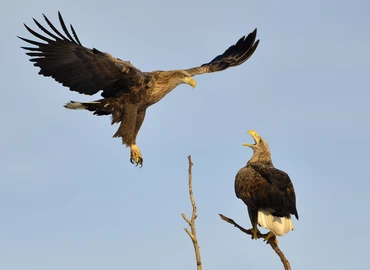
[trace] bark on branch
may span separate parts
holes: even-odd
[[[284,266],[284,269],[287,270],[291,270],[290,264],[283,253],[280,249],[277,244],[278,242],[276,237],[271,237],[267,242],[280,258]],[[245,234],[252,235],[252,233],[251,231],[244,228],[237,224],[234,220],[227,217],[221,214],[219,214],[222,220],[223,220],[233,225]],[[258,239],[262,238],[263,239],[268,235],[266,234],[260,234],[260,232],[257,236]]]
[[[183,212],[181,215],[186,222],[187,222],[190,228],[190,231],[188,228],[184,228],[185,232],[188,234],[192,241],[194,248],[196,260],[197,268],[197,270],[202,270],[202,265],[200,251],[196,233],[195,220],[197,217],[197,209],[196,204],[194,199],[192,183],[192,167],[193,165],[190,154],[188,157],[189,166],[188,171],[188,178],[189,194],[192,207],[192,214],[191,219],[187,218],[185,214]]]

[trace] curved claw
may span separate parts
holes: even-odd
[[[135,164],[136,167],[140,165],[140,169],[143,165],[143,158],[139,158],[139,159],[137,162],[134,158],[130,158],[130,163]]]
[[[142,155],[139,149],[136,145],[134,145],[134,144],[130,146],[131,150],[131,154],[130,161],[133,165],[134,163],[136,167],[139,165],[140,165],[140,169],[143,165],[143,160]]]

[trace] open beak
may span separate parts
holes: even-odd
[[[251,130],[246,133],[249,134],[253,137],[255,143],[253,144],[244,143],[243,146],[248,146],[252,148],[256,146],[258,141],[259,141],[259,137],[260,138],[257,132],[253,130]]]
[[[196,87],[196,81],[191,77],[186,77],[185,79],[184,77],[184,82],[190,85],[194,88]]]

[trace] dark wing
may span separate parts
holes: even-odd
[[[267,208],[275,210],[274,214],[278,216],[289,216],[289,214],[294,214],[298,220],[298,214],[296,208],[295,194],[293,186],[288,175],[282,171],[272,168],[265,168],[267,167],[253,164],[239,170],[235,180],[235,191],[238,198],[242,199],[245,204],[252,209]]]
[[[82,46],[74,29],[71,24],[71,35],[66,26],[60,13],[58,11],[59,20],[65,35],[58,31],[45,15],[43,15],[47,23],[53,32],[49,31],[34,19],[35,24],[47,35],[44,36],[34,31],[25,25],[26,29],[33,35],[46,43],[31,40],[20,37],[19,38],[38,47],[22,47],[23,49],[28,50],[27,55],[31,56],[30,62],[34,62],[34,66],[40,67],[40,75],[51,77],[71,90],[84,94],[92,95],[96,93],[100,90],[103,90],[102,97],[109,97],[115,96],[122,92],[127,92],[131,90],[132,86],[138,86],[149,82],[152,78],[149,73],[143,73],[127,61],[123,61],[114,57],[107,53],[104,53],[96,49],[89,49]]]
[[[277,214],[286,216],[288,214],[294,214],[298,220],[298,213],[296,207],[296,198],[294,188],[292,183],[288,174],[283,171],[277,169],[273,167],[267,167],[254,164],[250,165],[265,181],[261,187],[262,191],[261,192],[263,198],[261,198],[265,203],[270,205],[270,208],[276,210]],[[269,207],[266,204],[265,207]]]
[[[202,66],[189,69],[185,70],[192,76],[207,73],[215,72],[224,70],[230,67],[237,66],[243,63],[250,58],[256,49],[259,43],[259,40],[255,41],[257,32],[257,29],[256,29],[246,37],[244,36],[238,40],[238,42],[230,47],[222,54],[213,59],[211,62],[202,65]]]

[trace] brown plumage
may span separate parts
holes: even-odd
[[[51,77],[71,90],[82,94],[93,95],[102,90],[101,95],[104,98],[93,102],[68,102],[65,107],[71,109],[85,109],[91,111],[96,115],[112,115],[112,123],[122,123],[113,137],[121,137],[124,145],[131,147],[131,162],[142,165],[143,159],[139,149],[136,145],[136,138],[145,117],[146,109],[159,101],[167,94],[180,84],[185,83],[195,87],[196,83],[192,77],[196,75],[224,70],[228,68],[242,64],[252,55],[258,46],[259,40],[256,41],[256,29],[246,37],[240,38],[237,43],[208,63],[201,66],[185,70],[142,72],[128,61],[124,61],[109,54],[100,51],[94,48],[90,49],[83,46],[71,24],[71,34],[68,30],[60,13],[58,13],[60,23],[65,35],[56,29],[44,14],[44,18],[52,31],[47,29],[34,19],[35,24],[47,35],[41,35],[25,25],[26,29],[32,34],[44,42],[35,41],[19,37],[24,41],[37,47],[23,47],[27,52],[35,66],[40,68],[39,74],[44,76]]]
[[[247,206],[249,215],[252,225],[252,238],[257,238],[258,231],[257,224],[270,230],[273,234],[269,233],[267,238],[276,235],[283,235],[294,228],[291,218],[293,214],[298,220],[298,213],[296,207],[296,199],[293,185],[288,175],[283,171],[276,169],[273,164],[271,158],[270,150],[266,141],[255,132],[252,130],[248,132],[253,138],[256,144],[242,144],[253,148],[253,155],[244,168],[240,169],[235,179],[235,188],[236,196],[244,202]]]

